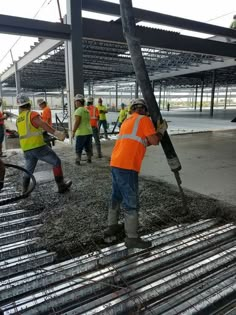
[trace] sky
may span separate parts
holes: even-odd
[[[235,0],[226,0],[222,1],[208,0],[200,0],[196,1],[190,0],[132,0],[133,7],[141,8],[147,10],[154,11],[162,13],[213,24],[225,27],[229,27],[232,20],[233,15],[236,14],[236,5]],[[9,15],[55,22],[60,22],[57,0],[0,0],[0,14]],[[23,56],[25,52],[29,50],[31,45],[35,42],[37,42],[37,38],[31,37],[21,37],[13,35],[4,34],[0,34],[0,41],[1,45],[0,54],[0,73],[4,71],[12,62],[18,60],[20,56]],[[112,17],[83,12],[83,16],[86,17],[101,19],[108,21],[112,19]],[[203,37],[209,37],[205,34],[196,34],[187,31],[174,29],[175,30],[187,35]],[[63,17],[66,13],[66,0],[59,0]],[[173,29],[165,26],[160,26],[160,28],[168,30],[173,30]],[[110,2],[119,3],[119,0],[106,0]],[[149,26],[154,26],[147,23],[141,23],[142,25]]]

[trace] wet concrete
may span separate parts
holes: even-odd
[[[109,163],[110,154],[115,141],[107,141],[102,143],[102,149],[105,156],[101,159],[94,157],[92,164],[87,164],[85,154],[80,166],[75,165],[75,156],[74,147],[58,142],[54,148],[62,160],[65,176],[74,180],[70,192],[62,195],[57,193],[56,185],[52,178],[51,167],[41,161],[36,168],[36,176],[39,180],[36,189],[24,203],[33,203],[35,208],[40,210],[43,223],[40,234],[44,246],[50,250],[56,250],[63,258],[85,253],[107,246],[103,241],[103,231],[106,226],[108,208],[111,196],[111,179]],[[161,152],[162,148],[149,148],[144,163],[140,178],[140,235],[151,233],[164,227],[179,224],[183,222],[192,222],[211,217],[217,217],[224,220],[234,220],[235,206],[220,201],[207,195],[200,195],[194,191],[186,191],[188,207],[190,211],[188,215],[184,213],[180,194],[176,187],[163,178],[173,176],[167,166],[164,157]],[[192,168],[194,177],[199,176],[198,165],[190,154],[195,148],[194,143],[198,144],[198,150],[202,146],[199,135],[195,135],[197,140],[187,144],[190,148],[186,160]],[[23,155],[16,149],[8,160],[12,163],[24,164]],[[179,153],[180,143],[183,145],[186,136],[174,136],[173,141]],[[207,142],[198,153],[198,157],[205,155],[209,148],[216,147],[213,143]],[[218,166],[210,162],[204,168],[211,170],[210,166]],[[199,186],[204,185],[208,186],[211,184],[204,183],[198,178]],[[187,166],[183,162],[183,167],[188,175]],[[123,210],[119,219],[123,220]],[[123,241],[123,235],[121,235],[119,241]],[[196,158],[197,161],[202,159]],[[44,181],[41,176],[45,177]]]

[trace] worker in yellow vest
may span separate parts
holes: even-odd
[[[99,98],[98,101],[98,105],[96,106],[99,112],[99,121],[98,123],[99,133],[100,131],[101,126],[103,126],[105,138],[108,139],[107,130],[108,129],[106,117],[107,110],[106,106],[105,106],[102,104],[103,102],[102,98]]]
[[[121,105],[121,109],[119,113],[118,120],[118,127],[120,128],[123,122],[126,118],[127,116],[127,110],[125,109],[125,105],[123,102]]]
[[[34,171],[38,161],[39,160],[49,163],[53,166],[53,171],[55,180],[58,187],[58,192],[63,193],[67,191],[70,187],[73,182],[69,180],[65,181],[64,178],[60,159],[57,155],[45,142],[43,136],[43,130],[48,132],[53,135],[61,141],[64,141],[65,137],[64,133],[56,130],[43,121],[40,116],[38,112],[31,111],[31,105],[29,97],[23,94],[19,94],[17,97],[17,104],[19,108],[19,115],[16,122],[17,127],[18,131],[21,149],[22,149],[24,153],[25,163],[25,167],[32,175]],[[26,173],[23,178],[23,193],[26,193],[29,187],[30,182],[30,178]]]

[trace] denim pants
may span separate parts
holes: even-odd
[[[88,135],[80,136],[76,136],[76,141],[75,148],[76,154],[82,154],[83,149],[85,149],[86,153],[91,153],[92,141],[92,134]]]
[[[108,137],[107,132],[107,121],[105,120],[99,120],[98,125],[99,132],[100,134],[100,130],[101,126],[103,126],[105,138],[107,138]]]
[[[132,170],[128,170],[114,167],[111,168],[112,180],[112,207],[114,207],[118,204],[122,204],[123,207],[127,213],[132,213],[130,212],[138,211],[139,207],[139,199],[138,176],[138,172]]]
[[[44,146],[30,150],[24,152],[25,163],[25,167],[32,175],[34,171],[37,164],[38,160],[40,160],[52,165],[53,167],[57,167],[61,165],[61,161],[59,157],[57,155],[49,146],[45,145]],[[24,174],[24,177],[28,177],[27,174]]]

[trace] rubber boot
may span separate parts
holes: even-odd
[[[102,158],[101,148],[101,144],[98,144],[96,145],[98,158]]]
[[[86,152],[87,156],[87,163],[91,163],[92,162],[91,157],[92,159],[92,152]]]
[[[58,187],[58,193],[63,193],[69,190],[70,186],[72,185],[72,181],[71,180],[67,180],[65,181],[64,179],[61,165],[58,166],[53,168],[54,177],[57,185]]]
[[[126,211],[125,216],[125,231],[126,235],[125,242],[125,246],[130,249],[133,248],[138,248],[143,249],[148,248],[152,246],[152,242],[150,241],[145,241],[141,239],[138,235],[137,230],[138,232],[138,213],[135,211],[136,212],[128,213]]]
[[[22,193],[25,194],[27,193],[29,186],[30,182],[30,178],[28,177],[23,177],[23,189]]]
[[[116,236],[118,234],[124,229],[123,225],[119,225],[118,222],[119,215],[120,209],[120,205],[118,204],[111,206],[108,211],[108,227],[105,229],[104,233],[104,237]]]
[[[81,154],[76,154],[76,158],[75,163],[78,165],[80,165],[81,158]]]

